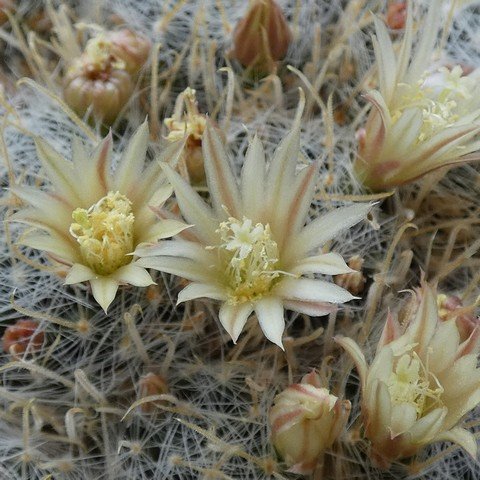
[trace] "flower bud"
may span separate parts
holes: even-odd
[[[165,119],[164,124],[168,128],[169,132],[167,140],[174,142],[185,138],[185,147],[182,153],[182,159],[185,163],[190,181],[195,184],[203,182],[205,178],[204,162],[202,150],[202,138],[206,124],[206,116],[199,113],[196,98],[196,94],[195,90],[188,87],[179,96],[173,116]],[[183,103],[185,107],[186,112],[182,112]]]
[[[139,399],[143,398],[156,395],[166,394],[168,391],[168,385],[164,377],[150,372],[149,373],[141,377],[139,381]],[[141,410],[145,413],[151,412],[153,408],[153,402],[146,402],[141,405]]]
[[[271,72],[275,67],[275,62],[283,59],[287,52],[289,45],[292,40],[292,34],[284,15],[281,9],[275,0],[254,0],[245,17],[236,26],[233,37],[234,48],[232,54],[238,60],[246,67],[252,68],[263,73]]]
[[[16,321],[16,323],[7,327],[2,338],[4,352],[15,354],[23,354],[28,348],[32,351],[40,349],[44,340],[44,332],[38,329],[39,323],[30,319],[21,319]]]
[[[13,0],[0,0],[0,25],[4,23],[8,20],[8,17],[5,12],[8,10],[8,11],[12,11],[14,9],[14,5],[12,1]]]
[[[125,70],[129,73],[133,75],[139,72],[148,59],[151,47],[150,41],[146,38],[128,29],[123,29],[109,33],[108,39],[111,43],[111,53],[125,63]]]
[[[456,325],[460,336],[460,340],[464,341],[469,338],[475,328],[480,324],[480,320],[473,313],[473,308],[464,307],[460,298],[456,296],[448,296],[444,294],[439,294],[437,297],[438,312],[440,320],[447,321],[451,319],[455,319]]]
[[[270,422],[272,430],[272,441],[276,449],[285,462],[290,467],[289,472],[301,474],[308,474],[313,471],[321,454],[333,444],[340,434],[344,427],[350,411],[350,402],[340,400],[330,393],[328,389],[315,386],[310,383],[302,383],[310,381],[318,386],[318,379],[316,375],[307,375],[300,384],[293,384],[275,397],[273,406],[270,412]]]
[[[388,6],[386,18],[386,23],[389,28],[393,30],[400,30],[404,29],[406,21],[407,15],[407,1],[395,1]]]
[[[78,115],[83,116],[91,108],[94,117],[106,123],[112,123],[130,98],[134,87],[131,77],[124,68],[125,64],[111,53],[110,43],[101,36],[89,41],[85,51],[80,58],[75,61],[69,69],[65,77],[63,94],[66,102]]]
[[[342,274],[334,276],[334,282],[338,285],[347,290],[353,295],[357,295],[361,293],[365,287],[366,279],[361,270],[363,265],[364,261],[360,256],[356,255],[351,257],[347,264],[351,269],[357,271],[350,273]]]

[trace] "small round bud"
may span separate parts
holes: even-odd
[[[3,350],[8,353],[21,354],[27,350],[27,347],[34,351],[40,349],[44,341],[44,331],[38,331],[39,323],[30,319],[21,319],[14,322],[16,323],[7,327],[2,338],[3,346]]]
[[[407,16],[407,2],[403,1],[396,1],[388,6],[386,18],[386,23],[390,29],[395,30],[404,30]]]
[[[364,259],[357,255],[351,257],[347,263],[347,265],[352,269],[357,271],[351,273],[336,275],[334,278],[334,282],[338,285],[344,288],[349,291],[353,295],[357,295],[361,293],[365,287],[366,279],[361,270],[364,262]]]
[[[14,7],[13,1],[11,0],[0,0],[0,25],[4,23],[8,20],[8,15],[7,17],[6,11],[13,11]]]
[[[285,462],[290,467],[289,472],[304,474],[308,474],[313,471],[320,456],[326,449],[330,448],[345,426],[350,410],[350,402],[340,400],[335,396],[330,394],[329,390],[306,383],[292,385],[275,397],[273,406],[270,412],[270,422],[272,430],[272,441],[276,449]],[[309,376],[305,376],[304,381],[308,381]]]
[[[454,318],[462,342],[469,338],[473,331],[480,323],[480,319],[473,314],[473,309],[471,308],[466,309],[463,305],[462,300],[456,296],[448,296],[444,294],[438,294],[437,297],[438,315],[440,320],[445,321]]]
[[[94,117],[106,123],[112,123],[130,98],[134,87],[130,74],[125,70],[125,63],[112,54],[110,42],[101,35],[88,42],[85,51],[80,58],[73,62],[65,77],[63,94],[66,102],[76,113],[82,116],[91,108]]]
[[[109,33],[108,39],[111,43],[111,53],[125,63],[125,70],[129,73],[133,75],[139,72],[143,65],[147,62],[151,47],[150,41],[146,38],[128,29],[123,29]]]
[[[168,393],[168,385],[164,377],[150,372],[149,373],[141,377],[139,381],[139,391],[138,395],[139,399],[151,396],[164,394]],[[154,406],[151,402],[146,402],[141,405],[141,410],[145,413],[151,412]]]
[[[233,37],[234,46],[232,54],[243,65],[257,70],[263,73],[267,73],[275,69],[275,62],[284,58],[292,39],[292,34],[285,17],[281,9],[275,0],[255,0],[245,16],[236,26]]]

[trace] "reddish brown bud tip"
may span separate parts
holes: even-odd
[[[233,39],[234,45],[233,56],[245,66],[264,72],[269,72],[273,70],[276,62],[284,58],[287,52],[289,45],[292,40],[292,34],[282,10],[274,0],[255,0],[245,16],[236,26]]]
[[[38,331],[39,322],[29,319],[16,320],[16,323],[7,327],[2,338],[3,346],[3,350],[8,353],[12,352],[16,354],[20,354],[26,351],[28,346],[32,350],[37,350],[42,346],[44,339],[44,331]]]

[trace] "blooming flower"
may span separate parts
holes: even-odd
[[[355,224],[365,217],[372,205],[360,204],[334,210],[304,226],[315,186],[316,168],[315,163],[295,174],[297,159],[299,155],[299,126],[297,121],[295,128],[280,144],[268,169],[263,148],[257,137],[250,145],[238,185],[219,135],[211,124],[207,126],[203,138],[203,155],[212,208],[169,166],[164,166],[164,170],[173,187],[181,211],[185,219],[194,226],[185,237],[136,250],[140,265],[181,276],[192,282],[179,294],[178,303],[202,297],[211,298],[222,302],[219,314],[220,321],[235,343],[250,315],[254,312],[266,337],[281,347],[284,327],[283,307],[311,315],[324,315],[332,311],[334,305],[356,298],[344,289],[324,280],[303,277],[312,274],[334,275],[351,271],[339,254],[333,253],[318,253],[319,248],[343,230]]]
[[[431,5],[414,54],[411,60],[413,37],[413,17],[411,4],[408,9],[404,38],[397,56],[384,24],[375,18],[376,34],[374,45],[379,73],[379,91],[370,91],[366,96],[373,106],[364,129],[359,132],[358,154],[354,164],[354,169],[360,181],[373,190],[385,190],[414,180],[440,167],[479,158],[474,152],[480,148],[480,144],[476,138],[480,130],[480,123],[476,123],[480,116],[480,90],[476,72],[463,77],[461,66],[456,66],[451,70],[442,68],[436,72],[428,71],[437,34],[440,14],[439,2],[434,0]]]
[[[312,473],[321,454],[334,443],[343,429],[348,419],[351,406],[349,401],[342,401],[330,393],[328,389],[321,387],[318,381],[318,375],[311,373],[303,378],[301,383],[291,385],[275,397],[274,405],[270,411],[269,418],[272,430],[272,442],[283,459],[290,467],[288,471],[293,473],[304,474]]]
[[[93,296],[105,311],[113,300],[120,282],[145,287],[153,282],[148,272],[134,261],[131,254],[139,244],[165,238],[177,233],[187,227],[183,223],[173,220],[158,221],[148,205],[159,206],[171,195],[171,188],[162,184],[161,170],[156,162],[144,169],[144,163],[148,141],[148,127],[145,122],[131,139],[113,174],[111,170],[112,140],[109,134],[90,156],[77,141],[73,146],[73,161],[69,162],[43,141],[37,137],[37,151],[43,167],[53,186],[53,191],[45,192],[31,186],[13,186],[12,192],[30,206],[15,213],[11,219],[34,226],[42,232],[28,233],[22,237],[21,243],[33,248],[46,251],[53,260],[68,267],[66,285],[89,281],[92,288]],[[164,155],[169,155],[177,147],[172,146]]]
[[[392,461],[413,455],[426,445],[439,441],[450,441],[458,444],[475,458],[477,449],[476,440],[473,434],[458,426],[460,419],[480,402],[480,371],[477,367],[477,358],[480,347],[480,327],[476,327],[465,341],[461,342],[460,335],[455,319],[443,321],[438,317],[436,291],[424,282],[418,291],[417,308],[403,333],[401,327],[392,315],[388,316],[375,358],[369,367],[360,347],[350,338],[336,338],[337,342],[350,354],[360,375],[362,392],[362,410],[366,436],[372,443],[372,456],[380,466],[388,467]]]

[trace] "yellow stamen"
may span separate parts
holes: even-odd
[[[132,252],[134,243],[133,234],[134,217],[131,207],[131,203],[128,198],[118,192],[110,192],[87,210],[82,208],[75,209],[72,214],[73,222],[70,227],[70,232],[80,245],[82,256],[87,265],[100,275],[109,275],[122,266],[130,263],[131,257],[126,255]]]
[[[235,304],[251,301],[258,300],[270,291],[282,273],[279,269],[279,255],[277,243],[272,239],[270,226],[259,223],[253,225],[251,220],[245,217],[241,220],[231,217],[226,221],[221,223],[217,232],[221,236],[222,243],[217,247],[224,269],[225,280],[229,294],[228,303]]]

